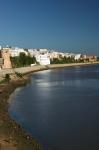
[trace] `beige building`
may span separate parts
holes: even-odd
[[[86,59],[87,60],[90,62],[96,62],[97,60],[97,56],[87,56]]]
[[[93,56],[83,55],[81,56],[81,60],[83,60],[85,62],[96,62],[97,60],[97,56]]]
[[[10,57],[10,53],[8,48],[6,48],[2,50],[2,52],[3,64],[2,68],[12,68]]]
[[[60,57],[59,52],[54,52],[56,51],[49,53],[49,56],[52,61],[55,57],[56,58],[59,59],[59,55]]]

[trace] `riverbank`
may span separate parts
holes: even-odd
[[[43,149],[39,143],[28,134],[22,129],[20,125],[15,122],[15,121],[10,118],[8,111],[8,102],[9,96],[16,88],[20,86],[24,86],[27,82],[28,79],[26,78],[24,79],[19,79],[11,81],[9,82],[11,83],[4,83],[0,84],[0,115],[0,150],[31,150],[43,150]]]
[[[34,150],[43,150],[43,149],[39,143],[29,135],[27,135],[25,131],[22,129],[20,125],[15,122],[15,121],[10,118],[8,111],[8,102],[9,96],[16,88],[20,86],[24,86],[27,82],[28,80],[29,79],[25,76],[26,77],[21,79],[15,78],[8,83],[4,83],[0,84],[0,150],[29,150],[33,150],[34,147]],[[99,62],[94,62],[96,63],[84,63],[66,64],[56,64],[44,66],[36,65],[38,66],[29,67],[25,67],[12,69],[8,69],[0,70],[0,79],[2,80],[5,75],[6,74],[10,74],[13,76],[14,73],[15,75],[15,72],[19,72],[25,75],[27,74],[43,70],[53,69],[58,68],[66,67],[83,66],[88,65],[99,64]]]
[[[59,68],[68,67],[83,66],[87,66],[97,64],[99,64],[99,62],[95,62],[91,63],[93,62],[89,62],[87,63],[77,63],[63,64],[52,64],[44,66],[45,65],[36,65],[32,67],[25,67],[10,69],[4,69],[0,70],[0,77],[4,77],[6,73],[7,74],[15,74],[15,72],[18,72],[24,75],[27,74],[39,71],[51,69]]]

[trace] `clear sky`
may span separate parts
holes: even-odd
[[[99,0],[0,0],[0,45],[8,45],[21,47],[26,48],[49,48],[62,50],[76,52],[86,52],[90,54],[98,54],[99,56]]]

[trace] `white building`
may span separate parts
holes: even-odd
[[[71,57],[70,53],[65,53],[65,57],[67,58]]]
[[[39,51],[41,54],[45,54],[49,52],[48,51],[47,49],[39,49]]]
[[[81,58],[81,54],[75,54],[74,57],[75,60],[79,60]]]
[[[41,65],[49,65],[50,63],[50,59],[48,55],[46,54],[38,54],[40,55],[36,55],[36,61]]]
[[[29,53],[31,57],[41,54],[40,53],[37,49],[28,49],[28,53]]]
[[[29,53],[22,48],[20,48],[14,47],[16,48],[11,48],[10,51],[11,57],[16,57],[20,55],[20,53],[25,53],[27,56],[28,54]]]
[[[58,52],[53,51],[49,53],[50,59],[59,58],[59,52]]]
[[[34,55],[36,58],[37,55],[44,54],[48,54],[48,50],[46,49],[28,49],[28,52],[32,58]]]
[[[65,53],[61,52],[58,54],[62,57],[66,56],[65,55]]]

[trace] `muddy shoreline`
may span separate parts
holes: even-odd
[[[10,118],[8,111],[9,103],[8,101],[9,97],[17,87],[21,86],[25,86],[26,83],[27,85],[28,79],[29,78],[24,78],[26,79],[19,79],[10,81],[10,83],[6,83],[0,84],[0,89],[2,92],[0,94],[0,150],[29,150],[43,150],[42,146],[34,139],[33,138],[30,134],[26,133],[25,131],[20,125]]]

